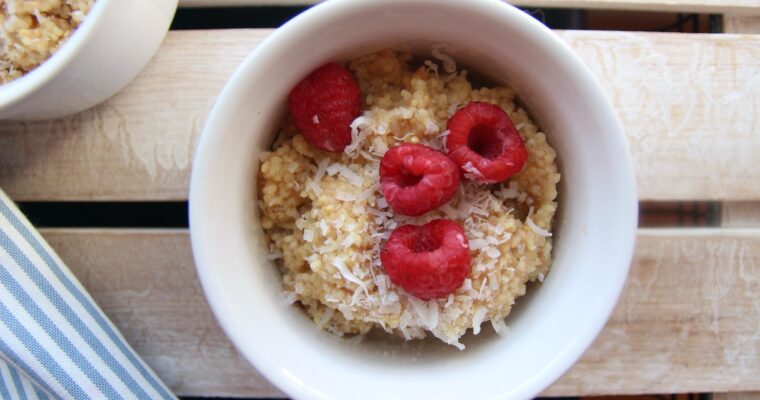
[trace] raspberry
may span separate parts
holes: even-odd
[[[449,132],[446,144],[448,156],[461,167],[465,173],[465,177],[487,183],[494,183],[503,181],[521,170],[527,159],[528,155],[523,140],[507,114],[498,106],[482,102],[471,102],[456,112],[448,121],[447,128]]]
[[[316,70],[294,87],[290,93],[289,100],[289,108],[296,127],[301,132],[308,142],[320,149],[332,152],[341,152],[351,141],[351,133],[350,124],[362,111],[362,101],[360,91],[350,72],[339,64],[329,63]]]
[[[462,285],[471,268],[471,259],[469,245],[462,227],[453,221],[444,219],[438,219],[421,226],[403,225],[392,232],[380,254],[382,264],[391,281],[409,293],[423,300],[445,297]]]
[[[450,200],[456,192],[459,185],[459,173],[456,164],[441,152],[427,146],[416,144],[402,144],[392,148],[385,153],[380,163],[379,170],[381,187],[383,194],[393,210],[397,213],[410,216],[417,216],[434,209]]]

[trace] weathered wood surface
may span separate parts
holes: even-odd
[[[641,200],[760,200],[760,186],[747,183],[760,181],[760,170],[755,167],[760,148],[760,36],[566,31],[558,33],[587,64],[613,101],[627,134],[636,166],[639,192]],[[160,51],[138,79],[109,101],[93,109],[63,120],[36,122],[0,122],[0,186],[15,200],[186,200],[193,152],[204,121],[214,99],[233,70],[270,31],[254,29],[250,30],[171,31]]]
[[[739,228],[760,228],[760,202],[727,202],[722,204],[721,205],[721,225],[724,227]]]
[[[755,34],[760,33],[760,17],[756,16],[736,16],[732,17],[726,17],[724,21],[724,30],[728,33],[751,33]]]
[[[731,392],[727,393],[716,393],[712,395],[712,400],[760,400],[760,392]]]
[[[724,13],[758,15],[760,11],[756,8],[760,6],[756,0],[507,0],[507,2],[517,6],[530,7],[595,9],[608,9],[654,11],[711,13],[720,14]],[[259,6],[282,5],[304,5],[318,3],[318,0],[179,0],[180,7],[208,7],[231,6]]]
[[[567,396],[582,395],[760,390],[760,296],[760,229],[679,230],[640,230],[633,265],[625,291],[611,319],[595,343],[576,365],[544,394]],[[137,350],[177,394],[203,396],[279,396],[279,392],[269,384],[236,352],[216,323],[205,301],[193,265],[187,231],[43,230],[45,236]]]

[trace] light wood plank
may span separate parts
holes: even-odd
[[[756,16],[724,16],[724,31],[727,33],[739,33],[756,34],[760,33],[760,17]]]
[[[760,227],[760,202],[724,202],[721,206],[721,225],[725,227]],[[760,17],[746,17],[726,16],[724,19],[724,30],[729,33],[760,34]]]
[[[592,347],[564,377],[543,394],[551,396],[760,390],[760,296],[760,229],[742,230],[640,230],[633,265],[625,291],[611,319]],[[178,394],[204,396],[276,396],[281,395],[244,361],[221,332],[204,300],[193,265],[188,237],[186,231],[43,230],[45,236],[135,347]]]
[[[15,122],[0,121],[0,185],[14,200],[186,200],[192,158],[200,131],[215,98],[234,69],[271,30],[230,31],[171,32],[153,59],[135,81],[113,97],[97,107],[65,119],[35,122]]]
[[[760,202],[726,202],[721,205],[721,226],[735,228],[760,228]]]
[[[760,36],[565,31],[558,34],[585,61],[613,101],[627,133],[635,163],[640,200],[760,200],[760,186],[747,183],[760,181],[760,170],[756,168],[756,155],[760,153],[760,54]],[[186,200],[192,156],[197,138],[215,97],[232,71],[270,31],[254,30],[171,31],[157,56],[135,82],[101,106],[66,119],[40,122],[0,122],[0,186],[15,200]]]
[[[739,392],[735,393],[717,393],[713,394],[712,400],[760,400],[760,392]]]
[[[648,11],[685,12],[716,13],[759,14],[758,2],[754,0],[620,0],[508,0],[509,3],[519,6],[530,7],[568,8],[591,9],[610,9]],[[318,3],[318,0],[179,0],[180,7],[209,7],[232,6],[258,6],[281,5],[305,5]]]

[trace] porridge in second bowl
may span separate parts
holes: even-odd
[[[410,339],[421,339],[430,334],[448,344],[464,349],[459,340],[470,327],[476,335],[486,321],[501,335],[508,330],[504,320],[518,297],[525,294],[527,282],[544,280],[552,262],[552,220],[557,208],[557,185],[560,179],[556,162],[556,153],[529,114],[516,103],[515,93],[509,87],[473,87],[466,70],[457,70],[454,60],[435,47],[433,54],[437,61],[426,60],[416,69],[411,54],[387,50],[353,59],[347,68],[357,85],[360,104],[359,117],[350,117],[350,140],[315,143],[311,133],[297,129],[292,112],[282,126],[271,151],[263,157],[259,172],[258,205],[272,256],[281,271],[286,300],[300,304],[317,326],[339,335],[362,335],[375,328]],[[421,232],[433,226],[449,230],[449,239],[438,238],[434,248],[447,240],[452,250],[459,244],[466,249],[464,255],[459,248],[456,273],[462,275],[455,285],[435,293],[416,290],[429,283],[426,278],[389,276],[389,244],[398,231]],[[456,159],[453,135],[457,119],[465,123],[494,109],[508,120],[517,140],[525,150],[518,167],[494,179],[481,165]],[[445,169],[447,155],[459,164],[454,175],[441,172],[443,186],[450,184],[451,190],[436,189],[404,209],[381,182],[381,165],[394,153],[405,151],[432,157],[426,165]],[[460,144],[492,161],[497,157],[490,151],[496,144],[476,132]],[[430,250],[430,236],[411,244],[410,257]],[[313,126],[336,123],[316,114],[308,122]],[[412,177],[410,182],[399,181],[402,188],[416,185],[418,178]]]
[[[2,51],[0,55],[0,84],[5,84],[22,76],[40,65],[55,53],[82,21],[92,6],[95,0],[5,0],[0,2],[0,47]]]

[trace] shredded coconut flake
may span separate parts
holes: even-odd
[[[544,282],[545,276],[543,273],[539,273],[537,277],[539,281],[540,282]]]
[[[337,257],[330,263],[337,268],[343,278],[360,286],[364,286],[364,283],[352,273],[348,269],[343,258]]]
[[[331,163],[326,169],[326,171],[329,176],[333,176],[337,174],[339,172],[342,167],[342,165],[338,163]]]
[[[335,196],[336,199],[349,202],[357,200],[357,196],[354,194],[341,191],[336,191]]]
[[[312,180],[308,180],[306,183],[306,188],[313,191],[316,194],[314,195],[320,196],[322,192],[318,185]]]
[[[472,287],[472,282],[470,278],[466,278],[464,281],[463,286],[462,284],[461,289],[469,294],[474,294],[476,293]]]
[[[362,201],[366,200],[370,197],[378,190],[379,186],[378,184],[374,184],[374,185],[367,189],[361,192],[359,196],[358,195],[358,200]]]
[[[339,174],[349,182],[353,186],[361,187],[364,181],[362,177],[357,174],[349,168],[341,165],[341,167],[339,170]]]
[[[483,174],[471,163],[473,162],[467,161],[469,162],[465,163],[462,167],[467,173],[464,174],[465,177],[472,180],[473,179],[483,178]]]
[[[283,258],[283,254],[278,252],[271,252],[266,256],[267,260],[274,260],[278,259]]]
[[[420,325],[429,330],[433,330],[438,324],[439,315],[438,310],[437,303],[434,301],[425,302],[409,296],[409,302],[418,318]]]
[[[509,327],[508,327],[503,319],[491,319],[491,323],[494,330],[497,334],[501,337],[505,336],[509,331]]]
[[[354,235],[349,234],[349,235],[346,236],[341,243],[341,246],[345,248],[350,247],[354,242]]]
[[[319,224],[320,225],[320,229],[323,236],[328,234],[327,233],[329,232],[329,228],[326,222],[327,221],[321,220]]]
[[[321,329],[331,320],[334,314],[335,310],[332,308],[328,307],[324,312],[320,319],[317,323],[317,326]]]
[[[352,158],[355,158],[359,154],[358,150],[363,148],[364,142],[369,132],[368,128],[370,124],[369,114],[371,113],[367,112],[363,115],[358,117],[350,124],[352,141],[344,150],[344,153],[348,155]]]
[[[424,63],[428,68],[434,72],[437,77],[438,75],[438,65],[432,61],[430,60],[425,60]]]
[[[493,247],[490,247],[486,248],[485,252],[487,256],[494,259],[499,257],[501,254],[501,253],[497,248]]]
[[[480,299],[484,299],[484,290],[487,286],[487,277],[484,279],[478,292],[478,298]]]
[[[307,242],[312,242],[312,241],[314,237],[314,232],[310,229],[304,229],[303,234],[303,239]]]
[[[547,237],[551,237],[552,233],[536,225],[531,218],[533,213],[533,209],[531,206],[529,213],[529,214],[526,218],[526,223],[531,230],[535,233],[540,236]]]
[[[435,122],[431,120],[427,120],[426,123],[426,132],[424,132],[428,135],[431,135],[438,132],[439,130],[438,126]]]
[[[460,244],[463,248],[467,248],[468,246],[464,236],[460,234],[457,234],[456,237]]]
[[[325,158],[319,162],[317,171],[316,171],[314,179],[314,182],[317,183],[322,179],[327,169],[328,163],[329,163],[329,159]]]
[[[479,250],[487,247],[488,245],[488,241],[484,239],[473,239],[469,241],[470,247],[470,249],[475,250]]]
[[[339,304],[338,306],[338,310],[342,313],[345,319],[350,321],[353,320],[353,314],[350,307],[348,305],[344,304]]]
[[[484,321],[487,311],[486,307],[480,307],[473,313],[473,324],[472,326],[474,335],[478,335],[480,331],[482,322]]]
[[[384,154],[388,149],[388,147],[384,141],[379,137],[381,136],[376,136],[373,140],[372,144],[373,148],[375,154],[380,155]]]
[[[453,302],[454,301],[454,297],[453,293],[451,294],[449,294],[447,301],[444,306],[444,309],[449,307]]]
[[[297,300],[298,296],[296,293],[287,291],[283,293],[283,298],[286,304],[286,305],[290,305],[294,304]]]
[[[449,55],[442,52],[443,44],[437,44],[432,47],[432,51],[431,53],[433,57],[441,61],[444,70],[448,73],[452,73],[456,71],[456,63],[454,59]]]
[[[510,181],[509,184],[494,192],[495,195],[501,199],[505,200],[508,199],[515,199],[520,196],[519,185],[516,181]]]

